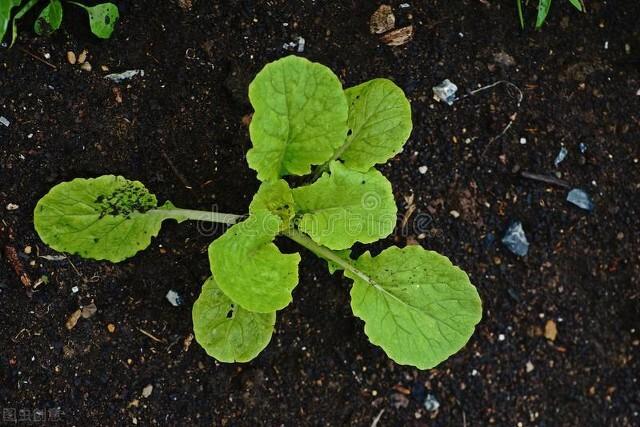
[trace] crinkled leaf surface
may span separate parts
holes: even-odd
[[[0,42],[1,42],[5,34],[11,20],[11,13],[12,9],[20,5],[22,0],[2,0],[0,3]]]
[[[139,251],[149,246],[152,237],[158,234],[163,220],[170,218],[178,220],[182,219],[165,210],[174,208],[169,202],[158,208],[156,197],[147,190],[141,182],[128,180],[120,176],[106,175],[97,178],[85,179],[79,178],[56,185],[37,203],[34,213],[34,225],[41,239],[55,250],[77,254],[83,257],[118,262],[134,255]]]
[[[192,312],[195,338],[208,354],[219,361],[228,363],[249,361],[256,357],[268,344],[272,335],[276,319],[276,312],[258,313],[249,311],[236,304],[225,295],[219,288],[212,276],[204,283],[199,297],[194,304]]]
[[[282,220],[281,228],[288,228],[291,220],[295,214],[293,195],[287,182],[283,180],[263,182],[254,196],[249,208],[251,214],[262,210],[270,212],[280,217]]]
[[[209,258],[213,275],[220,288],[231,300],[250,311],[265,313],[272,312],[286,307],[292,299],[291,292],[298,282],[298,264],[300,260],[300,254],[282,254],[272,241],[280,229],[282,221],[279,217],[263,210],[254,213],[246,220],[233,226],[209,246]]]
[[[393,246],[373,258],[367,251],[355,263],[355,267],[371,279],[372,284],[347,269],[344,274],[355,281],[351,291],[351,304],[354,314],[365,322],[365,332],[372,343],[380,346],[396,363],[415,366],[421,369],[432,368],[462,348],[471,336],[482,315],[481,301],[475,288],[470,282],[466,273],[454,265],[445,257],[435,252],[425,250],[419,246],[409,246],[402,249]]]
[[[390,235],[395,225],[397,210],[390,182],[379,171],[372,169],[364,173],[351,170],[338,161],[330,162],[330,174],[325,173],[317,181],[310,185],[293,189],[293,194],[296,205],[296,212],[302,215],[297,222],[298,228],[308,234],[314,241],[335,250],[350,248],[355,242],[370,243]]]
[[[60,0],[50,0],[49,4],[43,9],[34,24],[34,31],[39,35],[47,35],[59,29],[62,21],[63,11]]]
[[[349,108],[348,126],[349,132],[345,145],[340,148],[338,157],[343,160],[347,167],[363,172],[367,171],[376,164],[384,163],[402,150],[403,146],[409,137],[412,129],[411,106],[404,93],[396,84],[387,79],[375,79],[345,90]]]
[[[285,175],[304,175],[309,173],[311,165],[321,164],[329,160],[337,148],[343,144],[347,133],[347,102],[340,82],[329,68],[300,57],[289,56],[266,65],[257,75],[249,87],[249,97],[255,111],[250,126],[250,135],[254,147],[247,152],[247,159],[250,167],[258,172],[258,178],[262,181],[273,180]]]

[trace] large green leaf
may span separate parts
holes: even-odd
[[[330,163],[330,174],[326,173],[313,184],[293,189],[293,194],[296,205],[296,212],[302,215],[297,222],[298,228],[311,236],[314,241],[335,250],[350,248],[355,242],[370,243],[390,235],[395,225],[397,210],[390,182],[379,171],[372,169],[363,173],[349,169],[340,162],[336,161]]]
[[[34,213],[34,225],[41,239],[55,250],[77,254],[83,257],[118,262],[134,255],[139,251],[149,246],[152,236],[157,236],[163,220],[170,218],[178,220],[184,219],[169,210],[174,206],[169,202],[158,208],[157,199],[140,182],[128,180],[120,176],[106,175],[97,178],[87,179],[79,178],[56,185],[37,203]]]
[[[376,164],[383,163],[401,151],[403,146],[409,137],[412,129],[411,107],[402,89],[387,79],[375,79],[345,90],[349,107],[348,127],[349,131],[346,143],[339,149],[338,156],[349,168],[365,172]]]
[[[254,196],[249,208],[250,213],[255,213],[261,210],[265,210],[279,216],[282,220],[281,228],[288,228],[291,220],[295,214],[294,202],[292,192],[285,180],[278,180],[276,181],[270,181],[262,183],[257,192]]]
[[[234,303],[220,289],[212,276],[203,285],[200,296],[193,305],[192,314],[195,338],[208,354],[219,361],[228,363],[249,361],[256,357],[268,344],[272,335],[276,319],[276,312],[258,313],[249,311]]]
[[[0,3],[0,43],[5,35],[11,20],[11,13],[12,9],[20,5],[22,0],[2,0]]]
[[[298,264],[300,260],[300,254],[282,254],[272,240],[279,233],[282,221],[279,217],[265,210],[259,210],[251,215],[247,220],[233,226],[222,236],[209,245],[209,256],[212,273],[221,290],[234,302],[251,311],[263,313],[272,312],[286,307],[292,299],[291,292],[298,282]]]
[[[257,75],[249,87],[249,97],[255,111],[250,126],[250,134],[253,146],[246,155],[250,167],[258,172],[258,178],[262,181],[273,180],[285,175],[304,175],[309,173],[311,165],[321,164],[329,160],[337,148],[343,144],[346,139],[348,107],[340,82],[329,68],[296,56],[289,56],[266,65]]]
[[[34,31],[39,35],[47,35],[59,29],[62,21],[63,11],[60,0],[50,0],[48,5],[43,9],[34,24]]]
[[[462,348],[471,336],[482,315],[481,301],[477,292],[465,272],[455,266],[445,257],[435,252],[425,250],[419,246],[409,246],[402,249],[393,246],[373,258],[367,251],[355,263],[355,267],[362,275],[345,268],[345,275],[354,280],[351,295],[353,313],[365,321],[365,332],[372,343],[380,346],[397,363],[415,366],[421,369],[432,368]]]

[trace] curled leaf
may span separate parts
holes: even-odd
[[[76,2],[70,1],[73,4],[84,9],[88,14],[90,26],[92,33],[98,37],[104,39],[110,38],[114,30],[116,24],[119,18],[119,12],[117,6],[112,3],[104,3],[89,7]]]
[[[209,247],[209,258],[212,273],[221,290],[234,302],[252,312],[269,313],[286,307],[292,299],[291,292],[298,282],[298,266],[300,259],[300,254],[282,254],[273,241],[280,230],[282,221],[279,217],[265,210],[260,210],[250,215],[248,219],[231,227],[224,235],[214,241]]]
[[[60,0],[50,0],[48,5],[43,9],[34,24],[34,31],[39,35],[48,35],[57,30],[61,25],[63,14],[62,6]]]
[[[255,213],[262,210],[269,212],[280,217],[282,221],[281,228],[288,228],[291,221],[295,214],[294,203],[292,192],[286,181],[282,180],[263,182],[254,196],[249,208],[251,213]]]
[[[257,313],[249,311],[236,304],[221,291],[212,276],[204,283],[199,297],[193,305],[192,314],[195,338],[209,355],[222,362],[247,362],[256,357],[268,344],[272,335],[276,319],[276,312],[262,313]]]
[[[402,249],[393,246],[373,258],[367,251],[353,264],[359,273],[347,269],[344,274],[355,281],[351,291],[351,304],[354,314],[365,321],[365,332],[372,343],[380,346],[390,358],[400,364],[411,365],[421,369],[428,369],[437,365],[462,348],[469,339],[481,317],[482,311],[480,297],[465,272],[455,266],[445,257],[435,252],[425,250],[419,246],[409,246]]]
[[[355,242],[370,243],[390,235],[395,225],[397,210],[390,182],[379,171],[372,169],[364,173],[349,169],[340,162],[335,161],[330,164],[330,174],[326,173],[314,183],[307,186],[292,189],[297,211],[301,216],[297,222],[298,228],[309,235],[314,241],[335,250],[350,248]]]

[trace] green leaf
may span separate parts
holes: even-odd
[[[335,272],[340,270],[344,270],[343,266],[340,265],[333,261],[327,259],[326,261],[327,263],[330,274],[334,274]],[[347,249],[343,250],[335,251],[335,254],[339,257],[347,261],[347,262],[351,262],[354,261],[350,259],[351,249]]]
[[[372,169],[364,173],[349,169],[338,161],[330,162],[330,174],[325,173],[317,181],[310,185],[292,189],[297,213],[302,215],[297,222],[298,228],[311,236],[314,241],[335,250],[350,248],[356,242],[369,243],[374,242],[389,235],[395,227],[397,210],[390,182],[379,171]]]
[[[10,47],[13,46],[17,38],[18,34],[17,26],[17,22],[32,9],[39,0],[29,0],[21,7],[14,17],[12,21],[12,38],[11,42]]]
[[[397,363],[427,369],[434,367],[462,348],[473,334],[475,326],[481,318],[482,310],[479,295],[464,271],[452,265],[447,258],[435,252],[425,250],[419,246],[409,246],[402,249],[393,246],[373,258],[367,251],[355,263],[355,268],[364,274],[357,274],[345,269],[345,275],[355,281],[351,291],[351,303],[354,314],[365,322],[365,332],[372,343],[381,347]]]
[[[259,181],[275,180],[284,175],[304,175],[310,172],[311,165],[321,164],[329,160],[337,148],[343,144],[346,138],[348,109],[341,83],[329,68],[296,56],[289,56],[266,65],[257,75],[249,87],[249,97],[255,111],[250,126],[250,135],[254,147],[247,152],[247,159],[250,167],[257,171]]]
[[[537,17],[536,22],[536,29],[539,29],[544,23],[546,19],[550,9],[551,5],[551,0],[539,0]]]
[[[34,31],[39,35],[48,35],[57,30],[61,25],[63,14],[62,6],[60,0],[50,0],[49,4],[43,9],[34,24]]]
[[[522,0],[516,0],[518,15],[520,24],[522,29],[526,28],[525,27],[525,25],[523,13]]]
[[[170,201],[158,208],[156,197],[152,194],[138,181],[130,181],[120,176],[106,175],[97,178],[87,179],[79,178],[56,185],[37,203],[34,213],[34,223],[36,231],[44,242],[57,251],[73,253],[88,258],[118,262],[134,255],[139,251],[149,246],[152,236],[157,236],[163,220],[170,218],[180,221],[184,219],[167,210],[174,208]]]
[[[293,195],[286,181],[282,180],[263,182],[254,196],[249,208],[250,213],[255,213],[261,210],[270,212],[275,215],[279,216],[282,220],[281,229],[288,228],[295,214]]]
[[[247,310],[236,304],[221,291],[212,276],[204,283],[200,296],[193,305],[192,316],[196,341],[204,348],[209,355],[222,362],[246,362],[255,358],[268,344],[272,335],[276,319],[276,313],[255,313]]]
[[[343,160],[347,167],[363,172],[367,171],[376,164],[384,163],[401,151],[403,146],[409,137],[412,129],[411,106],[404,93],[396,84],[387,79],[375,79],[345,90],[349,107],[348,127],[349,131],[346,143],[339,149],[337,157]]]
[[[119,12],[117,6],[112,3],[104,3],[89,7],[76,2],[71,1],[69,2],[86,10],[89,17],[90,27],[93,34],[100,38],[105,39],[110,38],[114,30],[116,24],[119,18]]]
[[[247,220],[233,226],[222,236],[209,245],[209,257],[212,273],[220,288],[231,300],[250,311],[264,313],[272,312],[286,307],[291,301],[291,292],[298,282],[298,266],[300,259],[300,254],[282,254],[272,241],[279,232],[282,222],[281,218],[264,210],[254,212]]]
[[[20,5],[22,0],[2,0],[0,3],[0,42],[2,41],[7,30],[11,19],[11,13],[12,9]]]
[[[585,8],[582,0],[569,0],[574,7],[581,12],[584,12]]]

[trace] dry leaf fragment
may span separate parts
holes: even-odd
[[[405,27],[395,30],[389,32],[385,34],[381,37],[381,41],[386,44],[390,46],[400,46],[405,44],[412,40],[414,32],[413,26],[410,25]]]
[[[556,323],[552,320],[548,320],[545,325],[545,329],[544,334],[546,338],[552,341],[555,341],[558,331],[557,333],[557,328]]]
[[[392,11],[391,6],[382,4],[373,14],[370,19],[370,29],[371,33],[376,34],[381,34],[385,32],[389,31],[395,28],[395,17]]]

